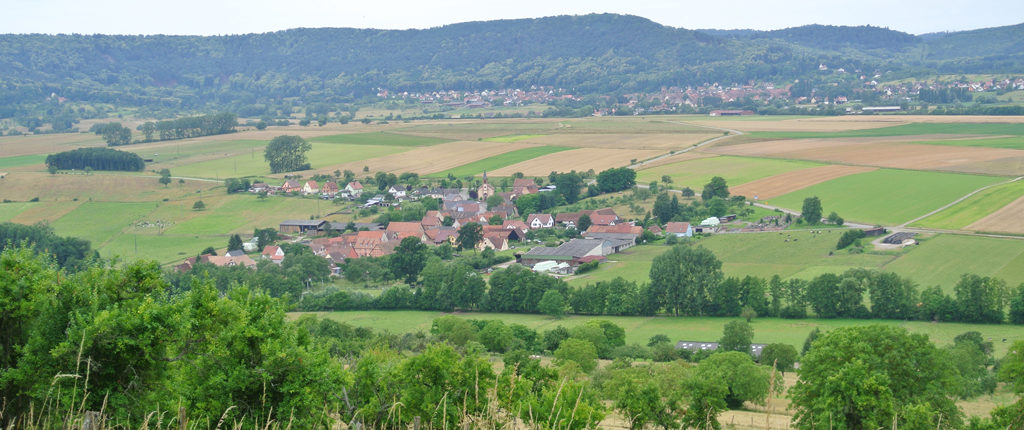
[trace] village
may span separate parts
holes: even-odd
[[[471,223],[479,225],[479,238],[472,247],[478,252],[514,250],[515,261],[536,271],[556,275],[572,275],[583,263],[601,264],[609,256],[650,240],[668,237],[684,238],[713,233],[736,219],[736,214],[707,218],[697,226],[686,222],[673,222],[645,227],[618,214],[611,208],[554,213],[520,213],[515,204],[520,196],[555,191],[555,185],[540,186],[533,178],[518,178],[512,182],[510,191],[500,193],[489,183],[485,171],[482,183],[476,189],[434,188],[422,187],[409,190],[403,185],[390,186],[384,193],[371,195],[361,182],[353,181],[342,186],[332,181],[323,182],[288,179],[279,187],[260,182],[251,185],[249,192],[263,195],[298,196],[353,202],[359,208],[387,208],[400,209],[403,204],[431,199],[438,201],[437,210],[427,210],[420,221],[362,222],[335,222],[322,219],[282,220],[278,226],[279,239],[308,246],[314,254],[329,260],[333,276],[340,276],[344,262],[354,259],[392,255],[404,239],[412,237],[427,245],[459,247],[460,229]],[[228,249],[224,256],[204,255],[189,258],[176,267],[180,271],[189,271],[198,261],[220,266],[242,266],[254,269],[259,265],[251,255],[281,265],[286,254],[279,245],[260,245],[257,236],[242,243],[242,249]],[[779,229],[779,216],[769,216],[757,223],[735,228],[752,231]],[[543,241],[532,237],[546,231],[561,240],[554,246],[545,246]],[[500,198],[500,204],[489,207],[487,201],[496,202],[495,197]]]

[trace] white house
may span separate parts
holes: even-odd
[[[301,192],[305,195],[315,194],[320,192],[320,188],[319,184],[315,181],[310,180],[306,182],[303,186]]]
[[[550,228],[554,226],[554,218],[549,214],[530,214],[527,218],[526,223],[529,227],[531,229]]]
[[[347,184],[344,189],[350,196],[357,197],[363,192],[363,187],[358,181],[354,181]]]
[[[401,187],[392,186],[388,189],[388,193],[395,197],[396,198],[405,198],[406,196],[406,191],[405,189]]]

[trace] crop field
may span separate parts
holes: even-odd
[[[5,222],[10,220],[30,207],[38,205],[38,203],[20,202],[12,202],[10,203],[0,203],[0,222]]]
[[[824,138],[783,140],[716,146],[707,151],[719,154],[808,160],[837,163],[920,170],[943,170],[1004,175],[1024,175],[1024,150],[980,147],[927,145],[906,143],[921,140],[921,136],[899,136],[888,138]],[[1001,161],[997,164],[990,164],[980,169],[976,163]]]
[[[557,134],[540,136],[524,140],[524,142],[548,145],[554,145],[596,148],[639,149],[669,151],[687,148],[714,137],[721,136],[721,133],[692,133],[658,134],[649,133],[643,134],[564,134]]]
[[[266,176],[271,174],[269,166],[263,156],[263,147],[253,150],[241,151],[241,154],[225,154],[225,156],[196,163],[179,166],[171,169],[172,174],[176,176],[216,178],[221,179],[229,177],[258,176]],[[410,146],[357,145],[334,143],[312,143],[312,150],[306,155],[313,169],[320,169],[333,170],[334,166],[387,155],[400,153],[414,149]]]
[[[1024,124],[1018,120],[1012,123],[982,122],[976,122],[966,118],[958,122],[926,122],[918,121],[878,128],[868,128],[853,130],[826,132],[796,131],[754,132],[753,135],[758,137],[782,139],[820,138],[882,137],[887,136],[905,136],[946,134],[951,135],[967,135],[1020,136],[1024,135]],[[856,123],[855,122],[838,120],[838,122]]]
[[[1004,232],[1024,234],[1024,197],[1019,197],[1014,201],[979,220],[968,225],[966,228],[970,230],[997,232]]]
[[[1024,229],[1024,214],[1018,214],[1014,217],[1011,209],[1006,213],[996,216],[997,212],[1024,197],[1024,181],[1018,181],[995,186],[980,192],[957,204],[913,224],[911,226],[953,230],[962,229],[991,215],[993,219],[988,220],[993,223],[987,226],[994,231],[1014,231],[1013,228]],[[1010,230],[1002,230],[1005,228],[1012,228]]]
[[[761,200],[770,199],[820,183],[848,175],[875,170],[871,167],[834,165],[827,165],[791,171],[759,179],[736,186],[730,187],[730,192],[734,195],[740,195]]]
[[[702,188],[713,176],[721,176],[731,185],[737,185],[795,170],[817,166],[817,164],[808,162],[752,158],[725,156],[696,159],[644,169],[637,172],[637,183],[647,183],[653,181],[661,181],[662,176],[667,175],[671,177],[673,181],[670,187],[680,189],[687,186],[699,193]]]
[[[553,171],[565,171],[570,170],[585,171],[592,169],[597,172],[611,168],[628,166],[633,158],[640,160],[658,155],[663,151],[649,150],[636,150],[597,148],[586,148],[559,152],[542,156],[498,169],[494,171],[494,176],[510,176],[517,172],[521,172],[528,176],[545,176]]]
[[[665,134],[687,133],[708,134],[707,128],[687,124],[684,122],[695,117],[666,117],[659,119],[650,119],[642,117],[615,117],[560,119],[510,119],[483,121],[472,120],[431,122],[422,124],[400,126],[393,130],[397,132],[456,139],[471,140],[520,135],[578,134],[644,134],[648,133]]]
[[[923,241],[911,251],[883,267],[884,270],[891,271],[910,278],[918,282],[921,288],[938,285],[946,292],[952,294],[954,285],[963,273],[969,273],[1000,278],[1006,281],[1009,286],[1016,286],[1024,281],[1024,241],[954,235],[940,235]]]
[[[1000,148],[1013,149],[1024,149],[1024,137],[1017,136],[1015,137],[979,138],[953,139],[933,140],[912,142],[917,144],[962,146]]]
[[[314,313],[320,316],[348,324],[399,333],[429,332],[432,320],[447,315],[470,319],[499,319],[508,324],[521,324],[539,331],[549,330],[559,326],[571,328],[596,319],[609,320],[625,329],[627,343],[645,345],[650,338],[657,334],[664,334],[675,340],[698,340],[715,341],[721,338],[724,325],[737,318],[691,317],[672,317],[570,316],[560,319],[554,319],[544,315],[481,313],[460,313],[450,314],[428,311],[352,311],[344,312]],[[1013,325],[993,325],[894,321],[886,320],[804,319],[792,320],[769,318],[757,318],[751,324],[754,331],[753,343],[785,343],[801,349],[808,334],[816,328],[826,331],[841,327],[876,324],[892,325],[906,328],[911,332],[924,334],[941,346],[952,344],[954,337],[968,331],[979,331],[984,338],[993,338],[996,357],[1003,357],[1014,340],[1024,339],[1024,331]],[[290,313],[291,317],[296,318],[303,313]]]
[[[412,148],[399,148],[407,151],[332,166],[328,169],[319,169],[324,173],[337,169],[347,169],[359,173],[365,165],[372,172],[380,171],[397,173],[406,172],[416,172],[423,176],[452,169],[501,154],[536,146],[522,143],[510,143],[471,141],[457,141],[424,147]],[[394,148],[396,147],[368,147],[370,148]]]
[[[99,136],[89,133],[69,133],[67,134],[56,134],[9,136],[0,137],[0,152],[3,158],[31,155],[44,155],[87,146],[104,146],[105,144]]]
[[[23,168],[29,166],[41,165],[44,163],[46,156],[41,154],[35,154],[33,155],[26,155],[2,158],[0,158],[0,169]]]
[[[896,225],[923,215],[955,200],[983,186],[1002,181],[997,177],[933,172],[907,171],[882,169],[869,172],[850,175],[808,187],[770,200],[772,205],[800,211],[804,198],[816,196],[821,199],[824,215],[834,211],[848,220],[872,224]]]
[[[775,117],[748,116],[744,117],[720,117],[716,118],[700,117],[691,117],[689,122],[700,125],[726,128],[755,133],[766,132],[815,133],[841,132],[857,130],[890,127],[896,124],[905,124],[906,122],[902,120],[883,117],[875,117],[870,119],[862,118],[858,121],[850,121],[832,117],[801,117],[783,116]]]
[[[449,139],[445,139],[399,134],[395,133],[375,132],[377,133],[362,133],[340,134],[315,137],[311,138],[310,142],[347,144],[356,145],[408,146],[416,147],[433,145],[450,141]]]
[[[508,143],[531,139],[538,137],[546,136],[542,134],[519,134],[517,135],[512,135],[492,137],[488,138],[482,139],[483,141],[494,142],[499,142]]]
[[[485,171],[494,171],[498,169],[545,155],[568,150],[574,149],[569,147],[553,146],[536,146],[516,150],[497,155],[447,170],[434,173],[431,176],[439,177],[451,174],[457,177],[475,176],[480,175]]]

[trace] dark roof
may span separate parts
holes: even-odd
[[[899,232],[891,235],[882,240],[883,243],[889,244],[893,244],[897,245],[901,244],[906,240],[911,239],[916,236],[916,233],[908,232]]]
[[[297,226],[310,226],[315,227],[327,222],[328,221],[322,220],[285,220],[280,223],[280,225]]]
[[[573,259],[582,257],[594,249],[595,247],[604,246],[606,240],[590,239],[573,239],[554,248],[546,247],[538,247],[532,249],[523,256],[527,258]]]
[[[227,256],[236,257],[240,256],[245,255],[244,251],[240,250],[230,250],[232,251],[228,251],[225,255]]]

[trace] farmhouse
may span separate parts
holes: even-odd
[[[321,189],[321,194],[333,198],[339,192],[339,188],[337,182],[325,182]]]
[[[539,190],[539,188],[534,180],[526,178],[520,178],[514,180],[512,189],[515,196],[537,193]]]
[[[276,263],[280,264],[283,260],[285,256],[284,252],[279,246],[267,245],[263,250],[261,254],[261,258],[270,260]]]
[[[672,234],[678,237],[692,237],[693,233],[693,229],[688,222],[667,222],[665,229],[665,233]]]
[[[316,181],[311,180],[304,183],[301,189],[302,195],[308,195],[318,193],[320,189],[320,185]]]
[[[302,233],[322,231],[327,227],[327,221],[323,220],[287,220],[280,223],[279,230],[282,233]]]
[[[552,228],[554,224],[554,218],[549,214],[530,214],[527,218],[526,223],[529,227],[531,229]]]
[[[292,180],[286,180],[280,188],[281,192],[286,193],[294,192],[298,192],[302,190],[302,185],[298,181]]]
[[[400,241],[407,237],[415,237],[422,241],[425,241],[424,229],[420,222],[390,222],[387,227],[386,232],[389,240],[393,240]]]

